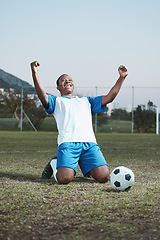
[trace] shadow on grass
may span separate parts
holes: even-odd
[[[107,190],[102,190],[103,192],[116,193],[121,193],[122,191],[114,189],[111,187],[109,188],[105,189]]]
[[[14,180],[23,181],[40,182],[46,183],[46,184],[48,183],[57,184],[54,179],[55,178],[45,179],[40,179],[42,178],[38,175],[34,174],[15,173],[11,172],[0,172],[0,178],[3,179],[1,178],[6,178]],[[95,183],[95,180],[93,178],[79,177],[74,177],[72,181],[72,182]]]
[[[17,173],[9,172],[0,172],[0,178],[4,178],[3,177],[15,180],[22,181],[27,181],[38,182],[42,182],[42,180],[38,175],[28,174]]]
[[[81,176],[83,177],[74,177],[72,181],[73,182],[84,182],[82,183],[86,182],[91,183],[95,183],[95,180],[94,179],[90,177],[90,178],[85,177]]]
[[[5,178],[11,179],[13,180],[17,180],[23,182],[29,182],[27,181],[41,183],[48,185],[52,185],[57,184],[53,177],[49,179],[41,179],[39,175],[29,174],[16,173],[10,172],[0,172],[0,179]],[[96,181],[92,178],[88,178],[81,176],[83,177],[74,177],[72,181],[74,183],[83,183],[94,184]],[[112,188],[108,188],[108,187],[104,190],[101,191],[110,192],[117,192],[115,193],[121,192]],[[101,184],[100,182],[99,184]]]

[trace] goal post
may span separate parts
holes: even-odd
[[[159,120],[160,108],[157,108],[156,113],[156,134],[159,134]]]

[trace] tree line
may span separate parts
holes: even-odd
[[[23,95],[23,102],[22,102],[21,96],[21,92],[17,92],[16,94],[8,91],[4,91],[6,92],[0,92],[0,117],[2,117],[4,118],[8,116],[9,113],[17,119],[17,127],[20,127],[22,104],[23,103],[23,114],[22,113],[23,120],[22,118],[23,122],[26,118],[26,116],[24,115],[27,115],[31,122],[32,122],[36,129],[40,129],[39,128],[46,116],[46,113],[44,109],[40,103],[39,104],[37,97],[33,93],[32,98],[29,94],[25,93]]]
[[[132,114],[132,112],[127,112],[126,110],[122,109],[112,109],[111,114],[109,117],[107,114],[108,109],[106,110],[106,114],[102,113],[99,113],[99,117],[98,124],[99,127],[104,124],[110,120],[125,121],[132,121],[132,116],[133,118],[134,126],[134,130],[139,133],[148,133],[155,132],[156,124],[156,106],[153,102],[149,100],[146,106],[142,104],[138,105],[134,110]],[[133,113],[133,117],[132,115]]]
[[[134,110],[133,114],[134,118],[133,117],[134,123],[134,128],[137,132],[142,133],[146,133],[153,132],[155,128],[156,120],[156,106],[152,101],[148,101],[147,105],[138,105]],[[12,114],[17,120],[17,128],[20,124],[21,116],[21,104],[22,106],[21,97],[21,92],[17,92],[16,94],[8,91],[4,91],[6,92],[0,92],[0,117],[4,117],[5,118],[8,114]],[[26,93],[24,93],[23,96],[23,110],[28,117],[37,129],[39,129],[43,121],[46,117],[47,115],[42,105],[40,104],[36,95],[32,95],[32,97]],[[123,109],[113,109],[110,116],[108,116],[107,112],[108,108],[105,113],[99,113],[98,116],[98,126],[105,124],[110,120],[128,121],[132,121],[132,113],[127,111]],[[24,121],[26,117],[23,113],[23,121]]]

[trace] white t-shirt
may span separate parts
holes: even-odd
[[[93,131],[92,120],[92,114],[90,113],[97,113],[105,110],[106,106],[101,107],[102,100],[102,96],[97,97],[93,98],[87,97],[73,97],[71,98],[62,96],[60,97],[48,96],[49,98],[49,108],[45,110],[49,113],[53,113],[54,116],[56,121],[59,134],[58,137],[58,145],[59,145],[64,142],[91,142],[96,143],[96,139]]]

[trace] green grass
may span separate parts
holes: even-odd
[[[131,121],[115,120],[109,120],[107,124],[105,124],[98,128],[98,131],[102,132],[111,133],[131,133],[132,129],[132,123]]]
[[[0,134],[0,158],[1,166],[0,177],[1,188],[0,195],[0,210],[1,214],[0,219],[0,239],[38,239],[58,239],[67,240],[74,239],[81,240],[85,239],[89,240],[100,239],[132,239],[136,240],[143,239],[159,239],[159,230],[160,212],[159,203],[160,183],[159,179],[160,157],[160,136],[149,134],[107,134],[101,133],[97,134],[97,140],[105,156],[111,171],[115,166],[123,165],[132,169],[135,174],[135,183],[129,192],[118,192],[113,189],[109,183],[101,184],[91,179],[84,178],[78,168],[76,178],[68,185],[59,185],[52,180],[40,180],[42,170],[50,158],[56,154],[57,148],[56,138],[58,133],[42,132],[8,132],[2,131]]]
[[[13,118],[0,118],[0,130],[8,129],[12,129],[15,128],[18,123],[17,119]]]
[[[42,123],[39,130],[42,131],[57,131],[57,127],[56,122],[54,117],[46,117]]]
[[[21,130],[18,128],[18,120],[15,118],[0,118],[0,130],[12,130],[16,131],[19,130],[17,131]],[[40,131],[57,131],[56,123],[54,118],[52,117],[46,117],[40,126]],[[32,127],[27,120],[26,118],[23,122],[23,130],[27,131],[29,130],[33,131],[33,129]]]

